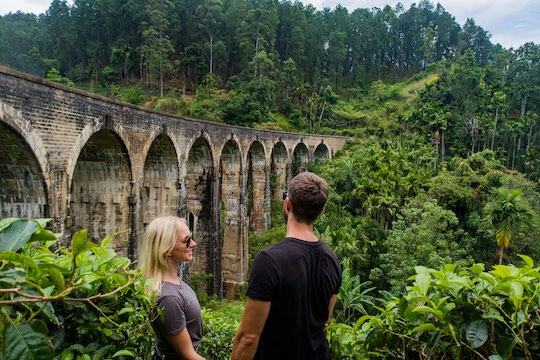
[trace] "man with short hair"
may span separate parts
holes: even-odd
[[[260,251],[254,258],[251,270],[251,275],[246,293],[247,299],[241,323],[234,340],[231,360],[258,359],[287,360],[305,360],[329,359],[328,346],[324,329],[331,317],[341,283],[341,266],[334,252],[314,235],[313,225],[316,219],[322,212],[328,196],[328,186],[325,180],[312,173],[304,172],[293,178],[289,185],[285,198],[283,213],[287,223],[287,234],[285,239]]]

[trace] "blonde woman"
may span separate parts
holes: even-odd
[[[167,216],[154,219],[148,226],[145,232],[140,259],[140,268],[144,277],[148,279],[154,279],[153,283],[147,288],[147,293],[157,292],[157,305],[162,308],[162,315],[152,323],[156,341],[156,346],[153,359],[175,360],[180,359],[205,359],[196,352],[203,335],[203,326],[200,306],[195,293],[187,284],[181,281],[177,271],[181,262],[185,261],[190,262],[193,258],[193,248],[197,246],[193,238],[185,220],[174,216]]]

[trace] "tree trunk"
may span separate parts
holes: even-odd
[[[257,55],[259,51],[259,37],[260,27],[258,24],[256,32],[256,38],[255,51],[255,55]]]
[[[521,116],[522,118],[525,114],[526,106],[528,95],[527,93],[522,100],[521,109]]]
[[[163,80],[163,32],[160,26],[159,39],[159,45],[160,43],[159,51],[160,65],[159,63],[160,70],[159,68],[160,78],[160,97],[163,98],[163,87],[164,89]]]
[[[326,101],[327,100],[324,100],[323,105],[319,118],[319,126],[320,126],[325,109]]]
[[[445,142],[444,137],[445,133],[444,130],[441,130],[441,161],[444,161],[445,153]]]
[[[528,135],[527,140],[526,151],[530,151],[529,150],[531,146],[533,130],[535,123],[535,122],[533,119],[530,124],[529,132]]]
[[[210,46],[210,59],[209,70],[210,74],[213,74],[213,37],[214,36],[210,35],[210,40],[209,38]]]
[[[500,248],[499,261],[499,265],[502,265],[503,264],[503,260],[504,246],[501,246]]]
[[[140,67],[140,80],[142,86],[144,84],[143,71],[143,60],[141,56]]]
[[[492,139],[490,148],[493,152],[495,139],[496,134],[497,122],[498,122],[499,106],[497,106],[496,111],[494,123],[494,126],[492,135]]]
[[[514,136],[514,141],[512,155],[511,169],[514,169],[515,163],[516,146],[516,143],[515,138]]]

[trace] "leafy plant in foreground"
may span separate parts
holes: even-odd
[[[71,241],[71,249],[61,248],[52,252],[51,247],[57,243],[58,236],[44,228],[49,219],[32,220],[4,219],[0,221],[0,305],[0,330],[2,335],[0,343],[0,358],[11,359],[96,359],[125,358],[146,359],[153,349],[153,338],[149,323],[157,311],[152,298],[144,294],[144,280],[139,272],[129,269],[130,259],[119,256],[107,247],[113,238],[106,238],[98,245],[87,240],[87,230],[76,232]]]
[[[468,359],[534,359],[540,357],[540,267],[535,267],[531,257],[520,255],[526,264],[522,267],[511,265],[495,265],[491,271],[485,272],[483,264],[476,264],[466,269],[461,268],[453,264],[448,264],[435,271],[419,265],[413,278],[414,283],[407,288],[407,293],[401,297],[396,297],[386,302],[377,315],[367,315],[360,318],[354,326],[330,325],[328,338],[339,346],[336,334],[340,333],[345,347],[349,341],[355,344],[358,357],[345,357],[358,360],[363,356],[371,358]]]

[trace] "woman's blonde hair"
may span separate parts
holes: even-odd
[[[186,220],[175,216],[165,216],[156,218],[150,222],[145,231],[139,257],[139,267],[145,279],[153,279],[154,281],[146,288],[146,292],[150,294],[155,291],[159,294],[161,290],[162,278],[164,273],[168,266],[167,260],[167,256],[173,249],[177,240],[179,230],[181,226],[187,226]]]

